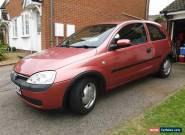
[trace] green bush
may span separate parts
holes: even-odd
[[[12,47],[12,51],[15,52],[16,52],[16,47]]]
[[[154,21],[158,23],[162,23],[165,22],[165,18],[163,16],[160,16],[156,17]]]
[[[6,51],[6,47],[0,40],[0,61],[4,60],[6,57],[5,53]]]

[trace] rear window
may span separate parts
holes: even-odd
[[[148,29],[150,34],[151,40],[154,41],[159,40],[166,39],[166,35],[159,29],[160,28],[152,24],[147,24]]]

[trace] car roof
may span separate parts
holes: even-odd
[[[109,22],[99,23],[100,24],[116,24],[117,25],[125,23],[148,23],[159,26],[160,27],[162,26],[158,23],[146,20],[129,20],[127,21],[113,21]]]

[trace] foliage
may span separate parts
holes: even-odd
[[[4,60],[6,57],[5,53],[6,51],[6,46],[2,43],[4,42],[0,41],[0,61]]]
[[[4,60],[6,58],[5,51],[6,53],[6,48],[7,48],[4,43],[0,40],[0,61]],[[6,23],[1,20],[0,21],[0,28],[1,30],[6,28]]]
[[[185,88],[184,88],[164,102],[163,102],[159,105],[154,107],[146,112],[140,116],[134,119],[122,126],[111,134],[114,135],[148,135],[149,133],[149,128],[171,127],[178,127],[183,129],[183,132],[184,132],[185,128],[185,119],[184,115],[185,109]],[[179,133],[179,135],[184,135],[184,133],[183,133]],[[167,135],[173,135],[168,133]]]
[[[162,23],[166,20],[165,19],[163,16],[160,16],[156,17],[154,21],[158,23]]]
[[[6,28],[6,23],[4,22],[0,19],[0,28]]]
[[[16,51],[16,47],[12,47],[12,51],[15,52]]]

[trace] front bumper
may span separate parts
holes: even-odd
[[[70,80],[57,83],[55,83],[49,86],[42,87],[38,85],[37,86],[31,85],[32,84],[27,85],[26,80],[22,78],[23,79],[18,79],[11,74],[11,78],[12,82],[19,86],[21,90],[21,96],[23,100],[24,101],[28,104],[32,106],[33,107],[40,109],[57,109],[63,107],[63,101],[65,92],[69,85],[71,81]]]
[[[17,85],[23,89],[31,90],[31,91],[35,92],[39,92],[47,90],[48,88],[52,86],[52,84],[41,84],[43,85],[33,84],[35,85],[27,83],[26,81],[29,77],[19,74],[13,71],[12,72],[10,75],[12,82],[13,82]]]

